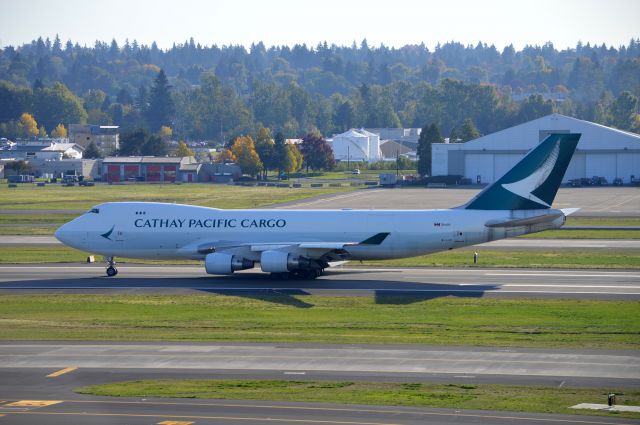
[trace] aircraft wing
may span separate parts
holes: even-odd
[[[248,251],[259,254],[264,251],[275,250],[298,254],[314,259],[326,261],[326,262],[347,260],[348,254],[345,248],[355,246],[380,245],[390,234],[389,232],[376,234],[360,242],[356,241],[324,242],[320,241],[306,242],[298,242],[294,241],[290,242],[264,243],[236,243],[229,241],[218,241],[210,243],[205,243],[198,245],[197,250],[198,254],[206,254],[214,252],[219,252]]]

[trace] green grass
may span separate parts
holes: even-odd
[[[623,216],[617,217],[578,217],[568,216],[566,224],[568,226],[582,226],[586,227],[591,226],[603,226],[624,227],[633,226],[640,227],[640,217],[627,217]]]
[[[640,413],[613,413],[571,409],[569,407],[583,402],[606,403],[607,393],[617,393],[617,403],[621,405],[640,405],[640,391],[614,388],[562,388],[535,386],[448,384],[379,382],[301,381],[267,380],[145,380],[104,384],[76,389],[77,393],[104,396],[129,397],[163,397],[209,399],[228,399],[334,403],[449,408],[566,414],[596,415],[631,418],[640,418]]]
[[[61,245],[47,246],[0,247],[0,264],[57,263],[70,263],[85,262],[89,253],[84,252]],[[118,263],[158,264],[203,264],[203,261],[177,260],[152,260],[130,259],[117,257]],[[100,261],[102,257],[98,255],[95,260]]]
[[[77,217],[80,214],[60,214],[62,213],[48,214],[37,213],[33,214],[0,214],[0,224],[43,224],[47,223],[56,224],[63,224]]]
[[[70,187],[50,186],[42,188],[34,187],[22,187],[14,189],[0,188],[0,209],[65,209],[84,210],[102,202],[121,201],[140,201],[173,202],[220,208],[252,208],[301,199],[320,195],[345,192],[353,189],[348,187],[336,188],[284,188],[250,187],[205,184],[163,185],[137,184],[139,185],[100,185],[92,187]]]
[[[350,297],[256,293],[234,296],[208,292],[200,295],[84,295],[68,294],[46,295],[0,295],[0,340],[106,340],[129,341],[224,341],[365,344],[418,344],[571,348],[640,349],[640,302],[634,301],[500,299],[409,294],[405,295],[382,292],[369,296]]]
[[[479,254],[479,261],[476,267],[558,268],[567,268],[590,269],[594,268],[609,269],[640,269],[640,251],[631,249],[627,250],[533,250],[521,251],[499,250],[487,250],[483,248],[475,247],[467,249],[456,250],[417,257],[393,260],[354,262],[348,264],[353,265],[408,267],[473,267],[473,252],[474,248]],[[0,264],[53,263],[76,262],[84,262],[89,254],[64,246],[50,246],[0,247]],[[118,262],[131,263],[170,264],[203,264],[199,261],[161,260],[145,260],[118,258]]]
[[[578,268],[589,269],[593,268],[612,269],[640,269],[640,251],[631,249],[627,250],[536,250],[538,249],[520,251],[502,250],[490,250],[478,247],[457,250],[417,257],[402,259],[364,262],[361,264],[378,266],[417,267],[473,267],[473,250],[477,251],[479,254],[477,267],[512,267],[535,268]],[[358,264],[354,262],[350,264]]]
[[[538,239],[640,239],[640,230],[607,230],[603,229],[577,230],[566,229],[564,230],[551,230],[520,236],[521,238]]]
[[[0,227],[0,235],[32,235],[42,236],[46,235],[51,236],[53,235],[57,227],[45,227],[23,226],[12,226],[10,227]]]

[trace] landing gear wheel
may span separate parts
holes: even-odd
[[[118,272],[115,266],[116,262],[114,257],[105,257],[106,263],[107,261],[107,266],[106,273],[108,277],[112,277],[118,274]]]

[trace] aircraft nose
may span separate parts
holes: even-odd
[[[55,232],[54,235],[58,240],[64,244],[68,244],[69,240],[69,232],[68,227],[69,227],[68,223],[67,223],[58,228]]]

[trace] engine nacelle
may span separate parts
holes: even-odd
[[[310,268],[310,262],[308,259],[301,257],[292,255],[286,252],[269,250],[262,252],[260,261],[262,272],[281,273],[291,271],[293,270],[306,269]]]
[[[254,267],[254,262],[241,257],[225,253],[212,253],[205,256],[205,269],[208,274],[230,274],[237,270],[242,270],[252,268]]]

